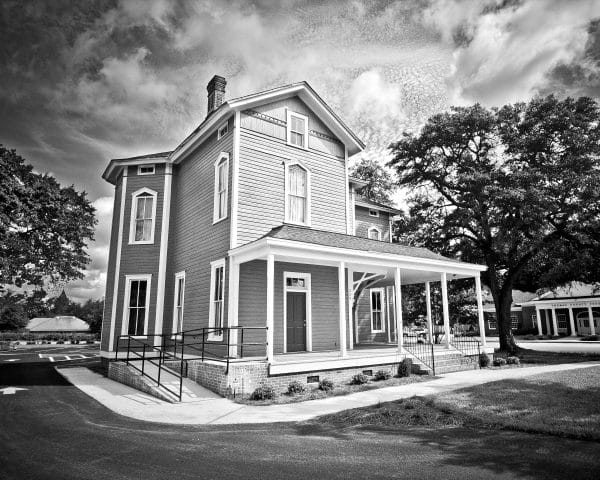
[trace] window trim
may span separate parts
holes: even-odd
[[[173,337],[176,337],[177,331],[179,326],[177,316],[177,302],[179,294],[179,280],[183,279],[183,288],[181,310],[182,323],[181,327],[183,330],[183,323],[185,307],[185,284],[186,280],[185,271],[175,273],[174,299],[173,308],[173,327],[172,329]]]
[[[385,327],[386,323],[384,304],[385,306],[384,287],[378,287],[369,289],[370,316],[370,324],[372,333],[386,333]],[[380,312],[381,316],[381,329],[376,331],[373,327],[373,315],[374,311],[373,306],[373,293],[379,293],[381,297],[381,308]]]
[[[226,121],[218,127],[217,132],[217,140],[219,140],[229,133],[229,123],[230,122]],[[225,130],[224,132],[222,131]]]
[[[222,221],[228,218],[228,210],[229,204],[228,200],[229,190],[229,164],[230,156],[228,152],[221,152],[214,163],[214,181],[213,204],[213,225]],[[225,163],[225,176],[226,180],[225,185],[225,201],[224,216],[218,218],[218,213],[219,209],[218,198],[219,167],[224,159]]]
[[[158,193],[155,191],[145,187],[132,193],[130,220],[130,225],[129,244],[153,244],[155,235],[156,223],[156,214]],[[152,225],[149,240],[143,240],[135,241],[135,225],[137,213],[137,197],[142,196],[142,193],[153,197],[152,214]]]
[[[125,293],[123,299],[123,313],[121,331],[121,335],[128,335],[129,319],[129,306],[131,290],[131,285],[132,281],[147,281],[147,288],[146,292],[144,330],[144,334],[140,336],[139,335],[131,336],[134,338],[147,338],[148,332],[149,309],[150,305],[152,274],[136,274],[134,275],[125,275]]]
[[[216,272],[217,268],[223,268],[223,308],[221,309],[222,317],[222,328],[224,328],[225,316],[225,295],[226,277],[225,258],[221,258],[210,263],[211,269],[209,299],[209,317],[208,328],[212,329],[216,328],[215,317],[214,319],[215,312],[213,295],[215,290]],[[221,331],[221,336],[209,331],[207,338],[208,341],[223,341],[223,331]]]
[[[370,217],[374,217],[378,218],[380,216],[379,211],[380,210],[374,209],[369,208],[369,215]],[[375,213],[372,213],[373,212]]]
[[[378,238],[376,240],[380,241],[382,240],[382,231],[379,227],[375,226],[372,226],[368,228],[367,234],[367,238],[371,239],[371,240],[375,240],[371,238],[370,235],[371,231],[375,230],[378,234]]]
[[[311,227],[311,172],[308,167],[298,160],[284,160],[284,223]],[[296,165],[297,165],[306,172],[306,215],[305,222],[297,222],[289,220],[289,171],[290,167]]]
[[[139,176],[154,175],[156,171],[155,164],[147,164],[145,165],[138,165],[137,174]],[[143,167],[144,168],[152,168],[152,172],[142,172]]]
[[[311,284],[311,273],[284,271],[283,276],[283,317],[282,321],[283,327],[283,353],[287,353],[287,292],[306,292],[306,331],[306,351],[311,353],[312,349],[312,297],[311,293],[312,289]],[[305,282],[305,288],[299,287],[287,286],[287,278],[303,278]]]
[[[291,110],[287,109],[286,112],[286,138],[287,144],[293,147],[308,150],[308,139],[309,135],[308,120],[308,116],[295,112]],[[304,141],[302,146],[291,143],[291,137],[292,129],[291,131],[292,121],[292,117],[296,117],[303,120],[305,125],[304,132]]]

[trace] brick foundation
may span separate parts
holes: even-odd
[[[174,403],[177,400],[172,396],[164,392],[151,383],[148,379],[144,377],[138,372],[124,362],[116,361],[111,361],[108,366],[108,378],[129,386],[159,398],[168,402]]]

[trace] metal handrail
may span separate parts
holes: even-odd
[[[420,341],[418,336],[413,337],[407,336],[403,336],[403,347],[417,359],[432,370],[432,374],[435,375],[435,363],[434,346],[431,339],[420,337],[424,341]],[[410,340],[414,337],[414,342]]]
[[[479,340],[475,338],[468,336],[461,336],[453,335],[450,341],[450,343],[454,348],[458,350],[466,356],[479,356],[481,352],[481,344]]]

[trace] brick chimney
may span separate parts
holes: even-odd
[[[225,94],[225,88],[227,83],[225,78],[215,74],[207,85],[208,99],[207,117],[220,107],[223,102]]]

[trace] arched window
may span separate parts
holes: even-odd
[[[306,225],[310,225],[310,172],[299,163],[286,164],[285,197],[285,222]]]
[[[215,176],[214,199],[214,206],[213,223],[215,223],[226,218],[227,217],[228,195],[228,178],[229,154],[223,151],[215,163]]]
[[[132,200],[131,224],[130,233],[130,243],[135,244],[152,244],[154,241],[154,236],[156,212],[156,205],[157,193],[149,189],[145,188],[132,193]]]
[[[381,230],[378,228],[373,226],[368,229],[368,238],[370,239],[377,240],[381,240],[382,234]]]

